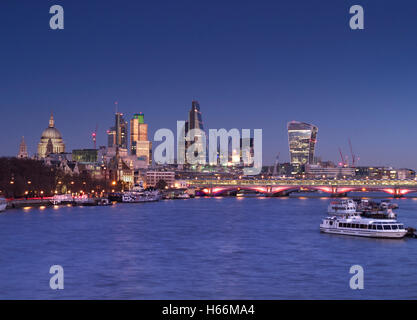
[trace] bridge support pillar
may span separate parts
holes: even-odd
[[[339,198],[337,197],[347,197],[347,193],[333,193],[332,192],[331,197]]]
[[[395,191],[393,195],[394,198],[401,198],[405,196],[401,193],[401,189],[397,189],[399,188],[395,189]]]

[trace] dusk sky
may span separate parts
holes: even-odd
[[[143,112],[150,129],[150,141],[158,128],[176,129],[176,120],[186,120],[193,98],[200,102],[205,129],[236,128],[263,129],[264,164],[272,164],[276,155],[280,152],[280,162],[289,161],[286,122],[294,120],[312,123],[319,127],[316,155],[326,160],[340,161],[338,147],[348,156],[350,137],[355,153],[360,157],[359,164],[417,168],[417,2],[413,0],[384,1],[301,0],[212,1],[186,0],[119,1],[2,0],[0,4],[0,106],[2,113],[0,129],[1,143],[0,156],[13,156],[17,154],[21,136],[25,136],[30,154],[34,154],[42,132],[47,126],[50,112],[54,113],[56,126],[62,133],[68,151],[77,148],[92,148],[91,133],[98,124],[98,145],[107,145],[106,131],[114,122],[114,102],[118,101],[119,109],[129,121],[133,113]],[[365,30],[349,29],[349,7],[355,4],[363,5],[365,12]],[[63,5],[65,15],[65,30],[49,29],[49,7],[55,4]]]

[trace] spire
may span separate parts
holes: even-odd
[[[54,127],[54,121],[53,114],[51,111],[51,114],[49,122],[49,127],[52,128]]]
[[[26,152],[27,147],[24,139],[24,137],[23,135],[21,141],[20,146],[20,150]]]
[[[19,148],[18,158],[26,158],[28,157],[27,148],[26,144],[24,140],[24,139],[23,135],[22,138]]]

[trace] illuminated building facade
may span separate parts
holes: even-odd
[[[307,164],[314,164],[314,155],[318,129],[317,127],[311,124],[296,121],[292,121],[287,124],[290,157],[290,161],[291,165],[298,167],[303,166]]]
[[[48,128],[45,129],[42,134],[41,139],[38,145],[38,157],[45,158],[48,154],[52,153],[57,154],[65,152],[65,145],[63,141],[62,136],[59,130],[55,128],[55,124],[54,119],[52,113],[51,115]]]
[[[124,119],[122,113],[116,112],[115,115],[115,126],[110,128],[111,129],[107,131],[108,137],[108,147],[116,147],[124,149],[127,149],[128,144],[128,140],[127,123]]]
[[[116,132],[114,128],[115,127],[111,127],[107,132],[108,138],[108,147],[111,148],[115,146],[116,144]]]
[[[240,161],[243,165],[244,164],[250,165],[250,159],[251,161],[254,157],[254,138],[240,138]],[[245,151],[243,147],[245,145],[249,147],[250,148],[245,149]]]
[[[152,160],[152,143],[148,139],[148,125],[144,121],[144,116],[143,112],[138,114],[134,114],[133,118],[130,121],[130,132],[131,150],[131,154],[137,156],[139,160],[143,160],[149,165]]]
[[[96,149],[74,149],[72,152],[72,160],[76,162],[87,163],[97,163],[98,161],[98,150]]]
[[[204,128],[202,118],[202,114],[200,110],[200,106],[198,101],[194,100],[193,99],[191,110],[189,111],[189,115],[188,120],[186,123],[185,131],[185,135],[187,135],[191,130],[196,129],[204,130]],[[203,137],[200,133],[196,133],[193,140],[191,141],[186,141],[185,146],[186,146],[186,150],[195,143],[198,142],[200,143],[200,147],[204,146],[202,140],[206,137]],[[199,154],[204,158],[204,154],[200,151],[199,150]],[[204,159],[200,159],[204,161],[206,160]],[[197,150],[195,153],[196,153],[197,156]]]
[[[146,174],[146,183],[147,187],[155,187],[158,182],[158,181],[162,180],[166,182],[169,187],[175,183],[175,172],[173,171],[147,171]]]

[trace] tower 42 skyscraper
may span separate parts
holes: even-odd
[[[151,163],[152,155],[152,143],[148,139],[148,124],[144,123],[144,116],[143,112],[138,114],[134,114],[132,119],[130,121],[130,132],[131,150],[131,154],[136,156],[140,159],[146,161],[148,165]]]
[[[107,131],[108,137],[108,147],[116,147],[127,150],[128,142],[127,122],[124,120],[123,115],[122,113],[116,112],[115,115],[115,126],[110,128],[111,129]]]

